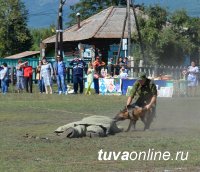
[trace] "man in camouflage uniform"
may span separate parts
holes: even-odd
[[[151,115],[150,121],[149,122],[148,120],[149,126],[152,120],[154,116],[155,118],[156,109],[157,91],[156,86],[153,81],[147,78],[145,73],[140,73],[139,75],[139,79],[135,82],[132,89],[131,90],[129,98],[128,96],[127,104],[127,108],[130,104],[132,107],[137,106],[144,108],[146,108],[146,110],[150,110],[151,109],[150,113],[147,115]],[[133,99],[134,99],[134,103],[132,104],[131,104]],[[149,127],[148,125],[147,130]]]

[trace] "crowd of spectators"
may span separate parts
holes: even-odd
[[[54,63],[48,62],[47,58],[43,57],[42,59],[38,61],[38,64],[35,70],[29,64],[27,60],[23,62],[20,58],[16,66],[15,65],[16,73],[15,71],[16,81],[16,91],[19,93],[23,92],[32,93],[33,91],[33,73],[36,72],[35,78],[37,82],[38,86],[38,92],[42,94],[42,93],[51,94],[53,93],[53,81],[56,80],[57,86],[57,94],[63,94],[68,95],[68,90],[66,82],[67,68],[71,66],[73,71],[72,73],[74,94],[78,94],[78,93],[82,94],[84,91],[84,72],[87,76],[88,87],[85,93],[91,95],[91,85],[93,81],[93,78],[106,77],[112,77],[116,76],[122,78],[128,78],[128,62],[127,58],[119,58],[115,64],[113,58],[110,58],[107,64],[103,61],[101,57],[97,55],[94,61],[90,61],[87,65],[83,59],[76,57],[69,63],[69,66],[66,65],[62,58],[58,55]],[[6,94],[8,92],[9,80],[9,70],[5,62],[0,69],[1,92]]]
[[[33,93],[33,73],[36,72],[35,78],[38,84],[38,92],[43,93],[49,94],[53,94],[53,81],[56,81],[57,85],[57,89],[56,93],[61,94],[67,95],[69,90],[66,83],[67,69],[68,67],[72,67],[73,89],[72,93],[77,94],[83,94],[84,90],[84,80],[85,82],[84,74],[86,74],[87,82],[87,88],[84,95],[91,95],[91,86],[93,82],[99,78],[117,78],[124,79],[128,78],[129,74],[130,64],[128,58],[123,58],[119,57],[117,60],[112,58],[108,59],[107,64],[103,61],[101,57],[97,56],[94,61],[90,61],[88,64],[82,59],[75,57],[67,66],[61,57],[57,56],[56,60],[53,64],[46,59],[45,57],[38,61],[38,64],[35,71],[29,63],[28,65],[28,61],[22,62],[21,58],[15,67],[16,71],[16,90],[18,93],[22,92]],[[198,83],[198,78],[199,70],[193,61],[190,66],[182,73],[185,77],[188,87],[188,95],[192,96],[196,95]],[[8,91],[10,79],[9,74],[9,69],[6,63],[3,63],[0,68],[0,80],[1,92],[5,95]]]
[[[110,58],[108,61],[107,66],[106,63],[102,61],[102,59],[98,56],[97,55],[95,62],[94,60],[93,65],[95,72],[95,77],[112,77],[127,78],[128,76],[130,65],[129,61],[127,57],[125,58],[119,57],[116,61],[116,63],[115,63],[113,58]],[[104,73],[102,73],[102,69],[105,70],[106,70],[106,74]]]

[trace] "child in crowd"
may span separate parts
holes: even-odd
[[[91,86],[93,81],[94,75],[94,69],[92,63],[89,63],[88,66],[87,77],[87,81],[88,87],[85,93],[86,96],[87,94],[91,95]]]
[[[124,66],[122,66],[122,69],[121,67],[119,78],[122,79],[126,79],[128,76],[127,72]]]

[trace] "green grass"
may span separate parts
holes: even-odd
[[[65,96],[53,95],[27,94],[14,94],[0,95],[0,172],[58,172],[79,171],[83,172],[102,171],[162,171],[166,170],[181,171],[200,171],[200,144],[199,133],[200,129],[199,106],[200,98],[186,98],[158,99],[157,116],[152,125],[150,131],[146,132],[142,132],[143,124],[138,122],[136,131],[125,133],[125,132],[104,138],[94,138],[66,139],[60,139],[53,133],[56,128],[67,123],[77,121],[87,116],[94,115],[103,115],[113,117],[125,104],[127,97],[123,96],[104,96],[94,95],[90,96],[78,95],[69,95]],[[140,160],[132,161],[98,161],[98,152],[101,148],[105,151],[147,151],[152,148],[158,151],[168,151],[173,154],[178,151],[189,151],[189,156],[187,161],[138,161]],[[49,140],[22,137],[27,134],[34,136],[43,137],[48,137]],[[128,123],[126,121],[119,124],[125,128]]]

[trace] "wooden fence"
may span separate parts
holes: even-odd
[[[130,73],[134,74],[133,75],[133,77],[137,77],[139,72],[145,72],[148,77],[160,77],[165,75],[169,75],[173,78],[171,79],[177,80],[182,79],[184,77],[182,72],[187,69],[187,67],[179,66],[174,67],[176,66],[147,66],[145,67],[136,67],[130,68]]]
[[[182,71],[186,69],[186,67],[182,67],[166,66],[158,66],[160,67],[154,66],[147,66],[145,67],[137,67],[129,68],[129,73],[128,71],[129,76],[133,78],[137,78],[139,72],[144,72],[146,73],[148,77],[157,77],[166,75],[170,75],[171,76],[173,80],[178,80],[183,78],[184,77],[182,73]],[[67,69],[67,73],[66,78],[67,83],[72,83],[73,81],[73,71],[72,67],[68,67]],[[14,66],[13,65],[10,69],[10,78],[12,83],[15,84],[16,82],[16,78],[15,73],[16,75],[16,70]],[[33,68],[34,72],[33,73],[33,82],[36,82],[36,68]],[[114,72],[115,74],[116,69],[114,66]],[[85,72],[86,74],[87,69],[86,67]]]

